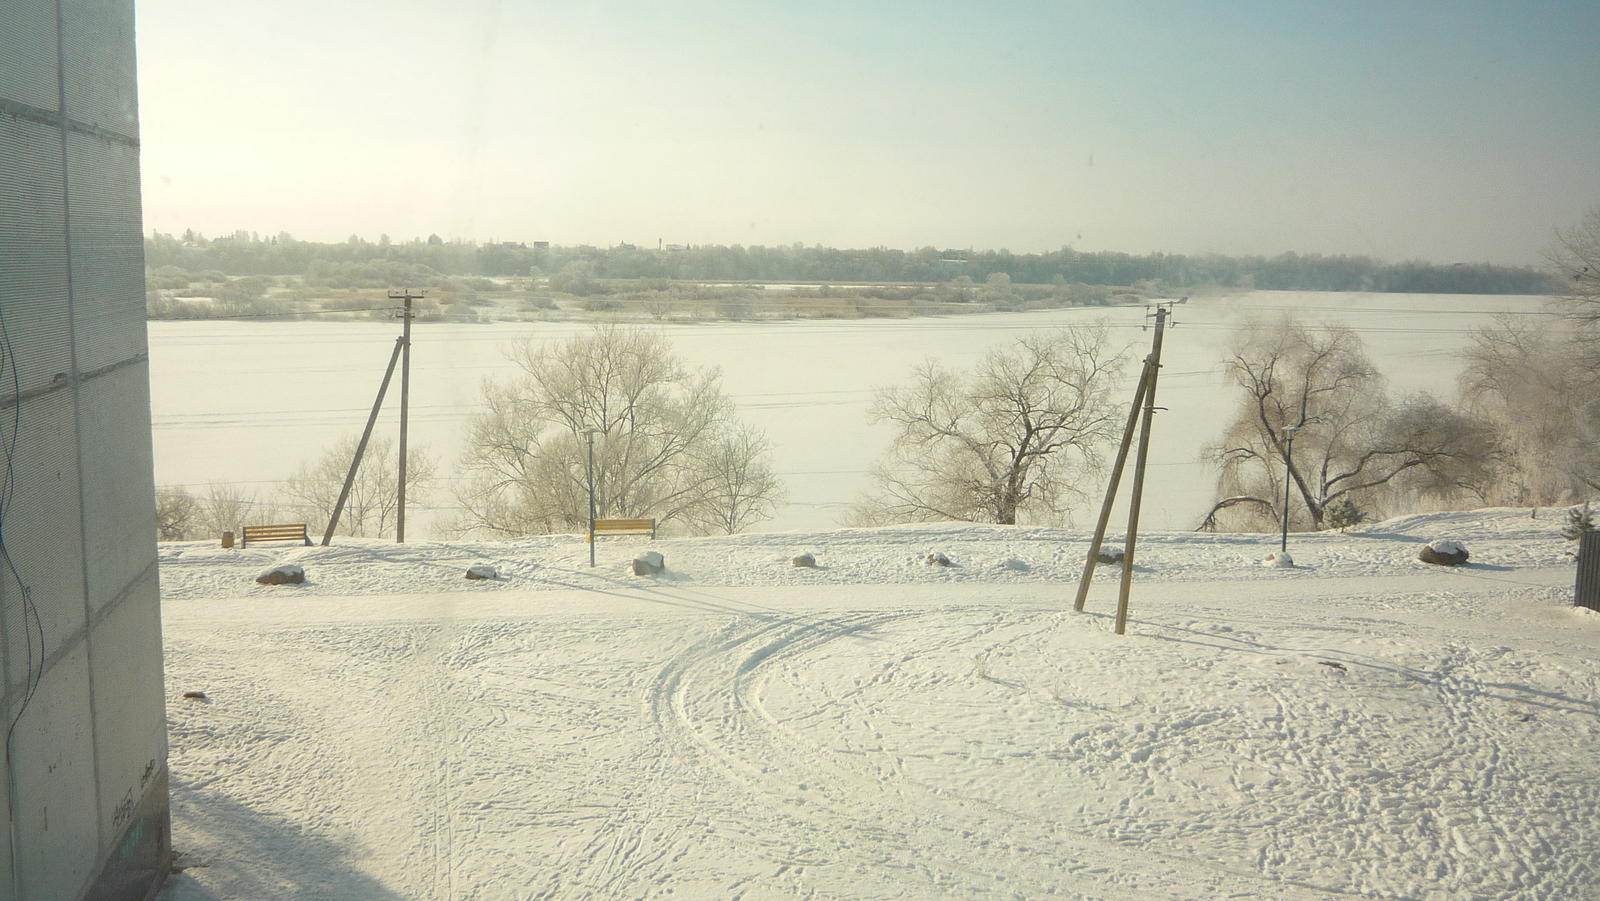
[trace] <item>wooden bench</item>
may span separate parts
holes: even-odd
[[[656,537],[656,519],[599,519],[593,521],[591,536],[586,536],[586,540],[603,535],[649,535],[653,541]]]
[[[252,542],[295,541],[301,541],[308,546],[312,544],[306,523],[254,526],[244,526],[240,544],[241,548],[246,547]]]

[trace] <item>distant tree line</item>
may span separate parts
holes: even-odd
[[[1015,284],[1129,285],[1154,281],[1179,290],[1209,287],[1280,290],[1398,293],[1549,294],[1553,286],[1550,276],[1541,269],[1476,263],[1383,262],[1372,257],[1285,253],[1275,257],[1081,252],[1068,248],[1041,254],[923,248],[908,251],[888,248],[840,249],[798,244],[777,247],[702,245],[663,250],[624,244],[613,247],[543,247],[514,243],[444,242],[435,236],[396,244],[385,235],[374,243],[353,235],[341,244],[300,241],[285,233],[264,237],[246,231],[213,240],[189,230],[180,236],[157,233],[146,239],[146,261],[149,268],[174,267],[190,272],[216,272],[232,276],[306,276],[329,283],[378,275],[425,281],[454,277],[498,277],[558,274],[579,261],[595,279],[657,279],[695,281],[898,282],[946,282],[963,275],[982,284],[993,274],[1005,274]]]

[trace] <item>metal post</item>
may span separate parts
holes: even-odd
[[[595,522],[596,518],[594,476],[594,436],[599,430],[591,428],[584,431],[588,443],[587,461],[588,515],[588,538],[590,557],[590,566],[595,567]]]
[[[396,530],[398,543],[403,543],[405,539],[408,416],[409,396],[409,366],[411,342],[412,303],[415,298],[407,288],[401,296],[404,301],[402,347],[400,416],[399,421],[397,505]]]
[[[1289,505],[1291,496],[1292,478],[1292,446],[1295,435],[1299,430],[1300,426],[1284,427],[1287,438],[1285,454],[1285,496],[1282,514],[1282,536],[1280,546],[1280,554],[1286,554],[1287,540],[1287,535],[1289,524]]]
[[[380,410],[386,392],[402,350],[404,337],[397,340],[363,433],[356,449],[352,463],[321,542],[322,546],[329,546],[351,489]]]

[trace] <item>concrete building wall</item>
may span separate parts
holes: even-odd
[[[132,0],[5,0],[0,17],[0,545],[0,653],[3,657],[6,756],[0,788],[0,900],[146,899],[161,882],[170,856],[164,708],[149,409]]]

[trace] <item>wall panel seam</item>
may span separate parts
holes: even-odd
[[[89,632],[115,612],[120,606],[135,595],[138,588],[146,581],[153,577],[158,569],[157,563],[153,561],[136,576],[110,601],[93,614],[92,621],[81,626],[55,644],[44,661],[43,672],[47,673],[86,640]],[[8,695],[19,692],[25,687],[22,683],[7,686]]]
[[[19,394],[0,397],[0,411],[58,391],[73,390],[82,385],[130,366],[148,362],[148,352],[142,352],[130,358],[103,366],[75,376],[70,373],[58,373],[55,379],[49,384],[24,391]]]
[[[140,145],[137,138],[97,125],[73,119],[60,112],[48,110],[18,101],[0,97],[0,115],[7,115],[15,119],[22,119],[55,128],[63,128],[68,131],[137,149]]]

